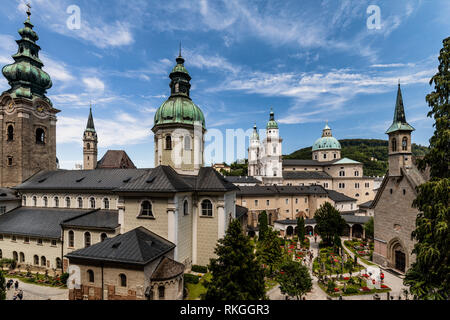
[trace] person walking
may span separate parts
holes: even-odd
[[[17,296],[18,292],[16,291],[15,291],[13,296],[13,300],[17,300]]]
[[[23,291],[21,290],[19,290],[19,293],[17,295],[20,301],[21,300],[23,299]]]
[[[19,284],[20,283],[16,280],[14,284],[15,290],[18,290]]]
[[[10,289],[12,284],[11,283],[12,280],[11,279],[9,280],[8,281],[6,285],[8,291]]]

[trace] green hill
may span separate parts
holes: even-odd
[[[346,139],[340,141],[342,147],[341,154],[342,158],[346,157],[364,163],[364,175],[369,176],[383,176],[386,172],[388,168],[388,140],[366,139]],[[296,151],[289,155],[282,156],[285,159],[312,159],[312,147],[308,147]],[[420,145],[414,144],[412,146],[413,156],[422,156],[426,154],[428,148]]]

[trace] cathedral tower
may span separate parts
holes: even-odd
[[[253,132],[250,138],[250,145],[248,151],[248,175],[251,176],[261,176],[260,168],[261,146],[258,131],[255,123],[254,129],[253,127]]]
[[[406,118],[404,108],[400,84],[399,82],[393,122],[389,129],[385,132],[389,137],[389,176],[401,176],[401,167],[409,167],[412,165],[411,134],[415,129],[406,122]]]
[[[332,136],[332,132],[330,127],[329,127],[327,122],[323,130],[322,137],[316,140],[312,148],[313,161],[314,160],[321,162],[325,162],[339,160],[341,157],[341,146],[338,140]]]
[[[282,184],[282,140],[279,135],[279,128],[277,123],[275,120],[275,115],[272,109],[270,113],[270,118],[267,124],[266,129],[266,137],[263,142],[264,150],[264,156],[262,160],[263,172],[264,177],[263,182],[266,184]]]
[[[203,113],[199,107],[195,105],[190,97],[191,78],[187,70],[184,65],[185,60],[181,55],[181,49],[180,54],[176,60],[177,64],[173,69],[169,76],[171,80],[170,84],[171,94],[169,98],[162,104],[155,114],[153,131],[154,135],[155,157],[154,156],[155,166],[164,165],[168,165],[175,169],[178,173],[196,175],[201,167],[204,165],[203,153],[204,149],[204,135],[206,131],[205,120]]]
[[[39,57],[40,47],[35,43],[39,38],[33,29],[33,25],[30,20],[31,12],[27,10],[28,17],[23,26],[18,32],[22,38],[16,41],[18,46],[18,52],[12,56],[14,63],[3,67],[2,72],[11,88],[0,95],[0,186],[5,187],[12,187],[19,184],[41,170],[57,170],[56,155],[56,114],[60,111],[52,107],[52,103],[45,95],[47,90],[53,86],[49,75],[42,70],[43,64]]]
[[[97,134],[95,130],[93,117],[92,112],[92,108],[90,108],[90,112],[85,132],[83,138],[83,170],[92,170],[96,169],[97,165],[97,161],[98,151],[97,147],[98,141]]]

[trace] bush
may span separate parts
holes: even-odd
[[[351,288],[347,288],[345,291],[345,294],[352,294],[359,293],[359,291],[357,289],[353,288],[349,287]]]
[[[184,282],[187,283],[198,284],[199,282],[200,277],[195,275],[189,274],[184,274]]]
[[[192,271],[200,273],[207,273],[208,271],[207,267],[205,266],[196,265],[192,265]]]
[[[63,273],[60,277],[60,281],[62,284],[66,284],[69,277],[69,273]]]

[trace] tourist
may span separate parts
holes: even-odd
[[[17,295],[17,296],[21,301],[23,298],[23,292],[21,289]]]
[[[6,285],[8,291],[10,288],[11,288],[13,280],[10,279],[10,281],[9,279]]]
[[[18,290],[19,284],[20,283],[16,280],[14,284],[15,290]]]

